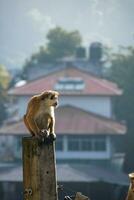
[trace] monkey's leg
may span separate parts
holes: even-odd
[[[23,119],[26,126],[29,131],[32,135],[33,137],[35,135],[31,128],[30,127],[27,121],[26,116],[25,114],[23,118]]]
[[[30,128],[36,137],[37,136],[38,136],[40,132],[40,131],[36,123],[32,117],[28,116],[26,117],[28,118],[26,118]]]

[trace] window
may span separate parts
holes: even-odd
[[[92,141],[90,140],[86,140],[84,139],[81,143],[81,150],[84,151],[92,151]]]
[[[94,147],[95,151],[105,151],[106,149],[106,144],[105,140],[101,139],[97,140],[95,140],[94,143]]]
[[[73,138],[69,140],[68,146],[68,150],[71,151],[79,151],[80,147],[80,141],[75,138],[74,140]]]
[[[65,90],[69,91],[74,90],[80,91],[78,90],[83,90],[85,86],[83,79],[79,77],[66,77],[59,79],[56,84],[55,87],[56,90]]]
[[[73,136],[75,137],[71,136],[73,137],[68,137],[68,150],[71,151],[106,151],[106,141],[105,137],[99,137],[99,136],[95,138],[95,137],[79,136]]]
[[[56,151],[63,151],[63,137],[61,136],[59,136],[56,141]]]

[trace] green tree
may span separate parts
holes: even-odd
[[[1,84],[0,85],[0,124],[1,126],[3,122],[7,117],[6,103],[7,99],[6,97],[6,93],[5,88],[4,90]]]
[[[55,61],[66,56],[70,56],[75,54],[76,50],[76,48],[80,46],[82,41],[82,39],[80,33],[77,31],[73,31],[69,32],[60,27],[55,27],[57,28],[52,29],[48,32],[47,37],[48,42],[47,42],[46,46],[41,46],[38,51],[38,52],[32,54],[29,60],[26,60],[25,64],[24,65],[24,74],[26,74],[27,68],[31,67],[34,65],[42,63],[50,63]]]
[[[61,58],[61,57],[73,55],[75,52],[77,47],[80,46],[82,40],[80,35],[78,31],[76,31],[68,32],[60,27],[56,27],[48,32],[47,37],[48,41],[47,46],[48,52],[56,58]]]
[[[2,125],[3,121],[6,119],[7,115],[6,103],[7,101],[7,90],[9,85],[10,79],[11,81],[10,76],[8,72],[5,67],[5,65],[4,67],[1,63],[0,66],[0,125]]]
[[[7,89],[10,81],[10,76],[4,65],[0,64],[0,82],[1,86],[5,89]]]
[[[116,115],[118,118],[126,121],[127,128],[127,132],[124,145],[124,149],[126,154],[125,158],[124,167],[124,171],[128,173],[134,170],[134,161],[133,157],[134,149],[134,103],[134,97],[133,93],[134,89],[134,50],[132,47],[128,47],[128,48],[121,49],[124,51],[118,54],[114,55],[114,57],[112,61],[112,66],[110,70],[111,79],[116,82],[119,86],[119,87],[123,89],[123,94],[120,98],[116,99],[115,107]]]

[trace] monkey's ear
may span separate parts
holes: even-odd
[[[43,100],[47,99],[49,97],[49,93],[50,92],[46,91],[44,92],[40,95],[40,99]]]
[[[58,91],[55,91],[55,95],[58,96],[60,95]]]

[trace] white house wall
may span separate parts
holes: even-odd
[[[63,96],[61,97],[60,98],[60,103],[61,107],[63,105],[71,105],[76,107],[81,108],[87,111],[91,111],[91,112],[99,114],[103,116],[111,117],[112,112],[111,111],[111,102],[110,97],[103,97],[95,96],[97,97],[89,96],[70,96],[72,97],[67,96]]]
[[[69,105],[77,107],[85,110],[86,111],[90,111],[94,113],[100,114],[100,115],[108,117],[111,117],[112,113],[111,108],[111,101],[110,97],[102,97],[94,96],[96,97],[90,96],[60,96],[59,101],[60,106],[67,105]],[[22,117],[24,114],[26,110],[27,104],[30,98],[30,97],[25,96],[23,97],[18,97],[19,110],[18,111],[19,117]]]

